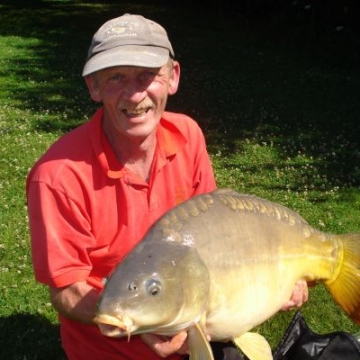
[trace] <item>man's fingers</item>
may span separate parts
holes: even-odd
[[[289,301],[286,302],[282,308],[282,310],[289,310],[295,307],[299,307],[303,305],[308,299],[308,286],[306,281],[304,280],[299,280],[295,285],[292,295]]]
[[[142,340],[158,355],[163,358],[164,358],[175,353],[183,354],[187,353],[188,349],[186,341],[187,337],[187,333],[183,331],[177,334],[170,338],[157,335],[153,334],[147,334],[141,335]]]

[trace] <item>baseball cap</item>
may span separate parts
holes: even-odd
[[[174,53],[166,31],[161,25],[140,15],[126,14],[108,21],[100,27],[93,37],[91,45],[89,49],[87,59],[83,71],[82,76],[86,76],[99,70],[115,66],[139,66],[153,68],[161,67],[168,61],[169,56],[174,57]]]

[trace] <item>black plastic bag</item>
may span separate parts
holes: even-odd
[[[355,337],[348,333],[339,331],[327,334],[321,335],[312,332],[309,328],[301,314],[297,312],[291,322],[274,353],[274,360],[360,360],[360,344]]]

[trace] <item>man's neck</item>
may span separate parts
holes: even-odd
[[[156,132],[144,139],[133,138],[124,136],[119,136],[106,130],[106,127],[104,130],[110,144],[119,162],[120,162],[144,181],[148,181],[155,152],[156,146]]]

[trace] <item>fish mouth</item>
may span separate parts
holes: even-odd
[[[122,337],[127,335],[128,339],[130,339],[132,324],[131,319],[124,315],[120,317],[102,314],[97,314],[93,321],[98,324],[101,333],[106,336],[111,337]]]

